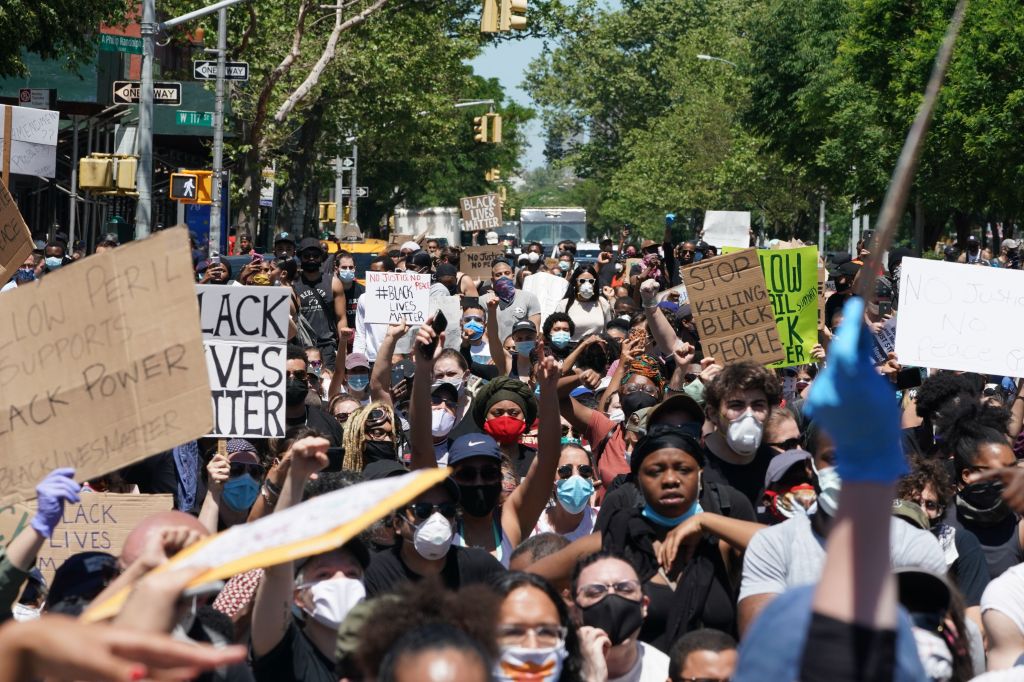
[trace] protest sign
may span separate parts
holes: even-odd
[[[365,323],[370,324],[398,324],[404,321],[410,325],[424,324],[428,316],[429,305],[430,275],[405,272],[379,272],[367,271],[366,276]]]
[[[973,266],[913,258],[903,258],[900,276],[898,316],[895,350],[902,365],[964,371],[1015,377],[1024,375],[1024,273],[1014,270]]]
[[[5,173],[13,173],[53,178],[56,174],[56,156],[60,115],[58,111],[36,109],[27,107],[4,105],[0,107],[0,149],[4,150],[0,158],[0,167]],[[11,139],[5,138],[9,130]]]
[[[563,300],[568,283],[564,278],[545,272],[539,271],[524,278],[522,289],[533,294],[537,297],[541,307],[541,319],[546,319],[555,309],[559,302]]]
[[[874,343],[872,351],[873,360],[876,365],[885,362],[888,358],[888,354],[895,351],[895,346],[897,323],[896,317],[891,317],[885,321],[882,327],[874,336]]]
[[[633,275],[642,272],[644,268],[642,258],[627,258],[625,262],[624,271],[627,279]],[[634,267],[640,268],[638,271],[634,272]]]
[[[279,438],[284,436],[285,406],[284,398],[286,379],[285,368],[290,299],[287,287],[247,286],[196,285],[214,415],[212,437]]]
[[[107,493],[82,493],[80,504],[66,504],[61,521],[49,539],[45,540],[37,556],[37,566],[49,585],[56,569],[70,556],[77,553],[97,551],[119,556],[126,537],[139,522],[156,513],[171,510],[173,506],[173,494],[145,495]],[[0,508],[0,544],[6,545],[16,536],[28,528],[35,511],[34,503],[8,505]]]
[[[682,284],[675,287],[673,287],[659,294],[658,297],[659,302],[664,301],[673,302],[682,305],[689,302],[689,296],[685,285]]]
[[[6,187],[0,182],[0,283],[6,283],[31,253],[33,248],[31,233],[20,212],[16,203]]]
[[[827,272],[819,263],[818,274],[818,329],[820,330],[824,329],[825,297],[825,284],[827,280]]]
[[[467,232],[479,230],[498,230],[503,224],[501,199],[497,193],[484,195],[460,198],[460,206],[462,221],[462,230]]]
[[[208,569],[190,582],[192,586],[230,577],[255,568],[264,568],[322,553],[339,547],[378,520],[447,478],[451,470],[447,468],[430,468],[416,471],[400,476],[355,484],[308,500],[291,508],[279,511],[249,523],[236,525],[223,532],[207,538],[184,550],[155,570],[162,571],[188,567],[204,567]],[[116,615],[131,589],[127,589],[102,604],[93,605],[82,617],[89,622]]]
[[[389,242],[389,246],[399,247],[403,244],[410,241],[415,241],[414,239],[415,235],[411,234],[392,234]]]
[[[505,248],[500,245],[489,245],[485,246],[466,247],[460,255],[460,270],[473,279],[489,280],[491,276],[492,263],[496,260],[505,258]]]
[[[758,258],[753,248],[699,262],[684,268],[682,272],[705,355],[723,364],[743,360],[749,360],[764,364],[771,364],[785,359],[785,352],[780,344],[778,331]]]
[[[0,503],[32,499],[36,483],[57,467],[75,467],[77,480],[88,480],[206,434],[212,423],[206,364],[204,360],[188,234],[184,228],[172,228],[53,272],[39,281],[3,294],[0,328]]]
[[[727,247],[747,248],[750,244],[750,213],[746,211],[707,211],[704,218],[702,238],[706,243],[720,248]]]

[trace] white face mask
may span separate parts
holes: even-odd
[[[16,622],[24,622],[34,620],[40,618],[41,609],[32,607],[19,603],[15,603],[12,607],[12,615]]]
[[[447,436],[454,426],[455,420],[455,416],[449,411],[443,407],[440,407],[432,410],[432,435],[437,438]]]
[[[442,559],[447,553],[453,541],[453,530],[451,522],[438,512],[434,512],[430,517],[415,528],[413,540],[415,550],[424,558],[430,560]]]
[[[617,273],[622,272],[623,268],[623,264],[621,263],[615,263],[614,268],[615,272]]]
[[[578,291],[580,297],[587,300],[593,297],[594,293],[594,287],[593,283],[589,282],[584,282],[580,284]]]
[[[540,258],[539,254],[535,252],[530,252],[527,256],[529,263],[533,264],[539,262]]]
[[[464,377],[447,377],[440,380],[444,383],[447,383],[455,388],[458,394],[461,396],[464,390]]]
[[[312,611],[303,606],[304,611],[316,621],[328,627],[336,630],[344,620],[350,610],[366,597],[365,587],[361,581],[343,576],[313,583],[307,586],[313,603]]]
[[[619,423],[624,420],[624,414],[621,408],[615,408],[608,411],[607,415],[609,419],[614,422]]]
[[[567,654],[564,643],[554,647],[534,649],[518,646],[502,647],[501,657],[495,664],[493,672],[495,680],[499,682],[556,682],[560,677]]]
[[[815,468],[818,479],[820,491],[817,496],[817,503],[824,512],[830,516],[834,517],[838,509],[839,495],[841,488],[841,480],[834,466],[830,466],[819,469]]]
[[[731,450],[740,456],[752,457],[760,445],[763,433],[763,424],[757,419],[752,410],[748,409],[745,413],[738,418],[731,421],[725,435],[727,443]]]

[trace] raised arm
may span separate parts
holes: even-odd
[[[224,485],[230,477],[230,462],[227,456],[218,451],[207,466],[208,482],[207,493],[201,508],[198,519],[211,535],[218,532],[219,518],[219,509]]]
[[[408,324],[403,321],[400,325],[389,325],[388,330],[378,350],[377,358],[371,373],[369,387],[371,400],[384,402],[388,405],[392,405],[391,387],[392,359],[397,342],[408,330]]]
[[[328,401],[340,393],[347,379],[347,371],[345,366],[347,357],[347,345],[349,340],[354,339],[355,335],[355,331],[347,328],[339,330],[335,369],[334,369],[328,391]]]
[[[659,290],[658,282],[652,278],[640,284],[640,292],[643,306],[650,331],[662,353],[667,355],[673,353],[677,347],[684,344],[678,337],[670,322],[660,311],[657,307],[656,295]]]
[[[437,467],[437,460],[434,452],[431,428],[431,391],[434,364],[444,349],[444,332],[436,334],[431,325],[434,318],[430,318],[425,324],[421,325],[414,340],[415,372],[410,400],[409,415],[412,451],[411,456],[411,470]],[[432,355],[428,357],[424,355],[425,349],[431,342],[435,344]]]
[[[485,328],[488,345],[498,376],[507,376],[511,368],[511,356],[504,348],[503,341],[500,337],[497,315],[499,303],[497,296],[493,296],[487,302],[487,319],[485,323]]]
[[[337,322],[337,328],[339,339],[341,334],[341,329],[348,329],[347,316],[347,299],[343,284],[337,276],[332,276],[331,281],[333,300],[334,312]]]

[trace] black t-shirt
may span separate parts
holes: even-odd
[[[356,324],[356,315],[359,297],[365,292],[365,286],[357,282],[353,282],[350,289],[346,288],[344,291],[346,299],[346,315],[348,327],[355,330]]]
[[[705,472],[699,501],[703,510],[712,513],[719,513],[727,517],[747,521],[756,521],[753,505],[747,498],[734,488],[726,484],[716,472]],[[620,509],[644,506],[643,496],[632,478],[632,474],[617,476],[603,500],[595,524],[595,531],[605,531],[610,516]]]
[[[896,667],[896,632],[892,630],[877,630],[838,620],[818,613],[813,613],[803,653],[799,678],[805,682],[863,682],[877,680],[893,680]]]
[[[287,427],[305,425],[316,430],[331,442],[331,447],[341,447],[343,443],[343,431],[339,422],[332,416],[320,407],[307,405],[304,419],[286,419]]]
[[[304,275],[301,271],[292,286],[300,301],[300,311],[314,332],[317,345],[336,345],[337,335],[335,311],[333,305],[333,292],[330,271],[318,275],[320,280],[310,283],[304,279]]]
[[[957,558],[950,567],[950,574],[963,595],[966,607],[979,606],[982,595],[990,580],[988,568],[983,549],[976,535],[970,531],[963,528],[956,528],[954,532],[954,545],[958,554]]]
[[[470,584],[487,582],[490,576],[505,571],[504,567],[486,551],[480,549],[451,546],[446,557],[445,565],[439,575],[445,588],[455,590]],[[400,555],[400,543],[393,548],[373,555],[364,575],[364,582],[367,598],[393,591],[404,583],[421,581],[422,577],[409,569],[403,562]]]
[[[337,682],[338,678],[333,661],[328,658],[309,640],[292,619],[285,634],[277,646],[265,655],[254,659],[252,666],[255,682]]]
[[[763,443],[758,449],[751,461],[747,464],[739,465],[724,461],[705,448],[707,463],[705,469],[705,476],[709,470],[719,473],[726,483],[740,492],[756,507],[759,496],[764,487],[765,476],[770,461],[776,453],[773,449]]]
[[[988,569],[990,579],[995,579],[1008,569],[1024,561],[1024,551],[1019,538],[1019,517],[1011,512],[1001,521],[990,525],[968,522],[956,508],[955,504],[949,504],[944,521],[955,528],[958,535],[965,528],[975,535],[982,548]]]

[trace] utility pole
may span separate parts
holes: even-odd
[[[350,188],[349,211],[349,223],[357,225],[357,180],[358,158],[358,148],[355,137],[352,137],[352,153],[353,164],[350,173]]]
[[[825,250],[825,229],[826,225],[825,208],[825,202],[822,198],[819,207],[818,245],[819,254],[824,258]]]
[[[217,46],[216,50],[217,68],[215,91],[213,156],[212,169],[210,224],[209,241],[209,253],[219,252],[221,248],[222,212],[224,112],[225,65],[227,45],[227,7],[222,7],[218,12]]]
[[[343,158],[338,155],[335,159],[335,177],[334,198],[336,215],[335,220],[335,235],[340,241],[343,235],[342,225],[343,221],[343,188],[344,184],[343,175]]]
[[[140,31],[143,42],[141,73],[139,111],[139,161],[137,169],[136,185],[139,195],[137,203],[135,223],[136,239],[148,236],[151,231],[152,207],[152,179],[153,165],[152,146],[153,90],[153,66],[157,30],[155,0],[142,0],[142,19]]]

